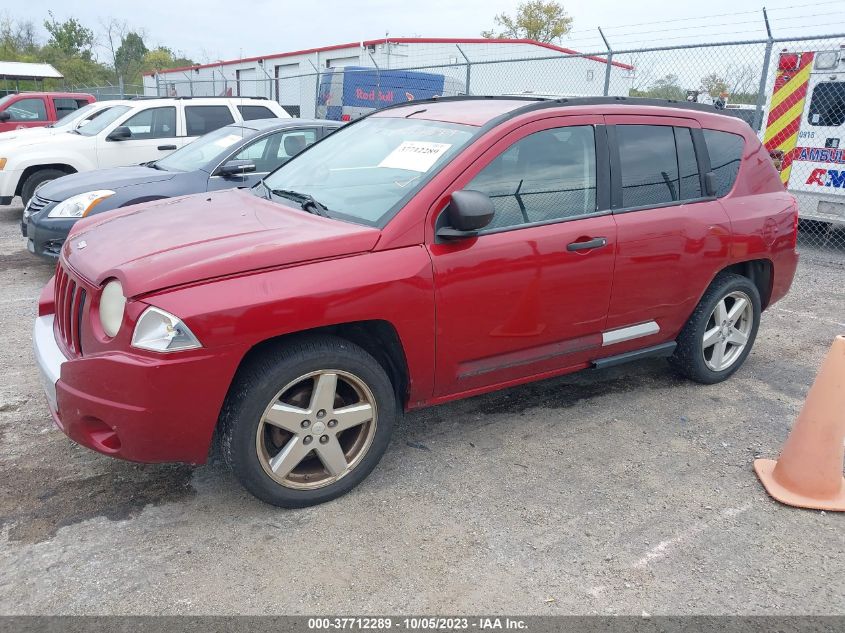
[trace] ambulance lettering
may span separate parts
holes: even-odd
[[[840,188],[845,188],[845,170],[838,170],[818,168],[812,171],[805,184],[811,185]]]

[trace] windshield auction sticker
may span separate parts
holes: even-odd
[[[426,172],[453,144],[418,141],[404,141],[380,162],[378,167],[391,168],[421,172]]]

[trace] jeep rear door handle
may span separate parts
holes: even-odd
[[[577,241],[567,244],[567,251],[576,251],[594,249],[602,247],[607,244],[607,239],[604,237],[597,237],[582,241]]]
[[[167,150],[175,150],[177,149],[176,145],[159,145],[157,149],[162,151]]]

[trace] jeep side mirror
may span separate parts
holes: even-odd
[[[0,122],[5,122],[11,119],[11,114],[7,111],[3,111],[1,112],[0,113]]]
[[[707,197],[716,197],[715,173],[711,171],[704,174],[705,193]]]
[[[216,174],[225,178],[256,171],[256,164],[250,160],[230,160],[219,167]]]
[[[131,138],[132,133],[130,128],[126,126],[118,126],[107,136],[107,140],[114,141],[120,141],[125,140]]]
[[[448,223],[437,230],[437,236],[444,239],[457,239],[476,236],[479,230],[489,225],[495,215],[495,208],[489,196],[481,192],[472,190],[460,190],[452,193],[450,202],[440,217],[447,219]]]

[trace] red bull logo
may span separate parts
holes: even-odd
[[[810,174],[805,184],[828,187],[845,188],[845,169],[841,170],[816,168]]]

